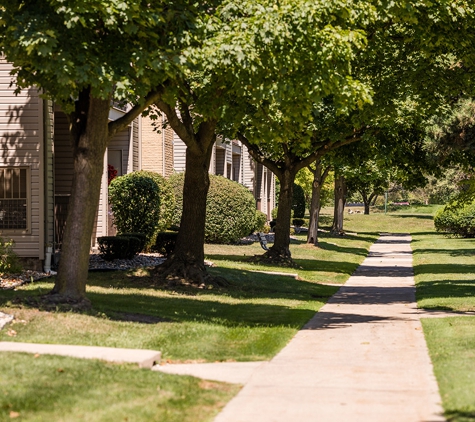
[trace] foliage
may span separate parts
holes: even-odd
[[[455,200],[439,210],[434,217],[434,222],[435,226],[438,231],[466,238],[475,237],[475,202],[468,204],[462,204],[462,207]]]
[[[132,259],[141,249],[142,242],[140,238],[129,236],[104,236],[97,238],[100,254],[103,259],[107,261],[111,261],[117,259]]]
[[[118,236],[123,237],[132,237],[136,238],[140,240],[140,244],[138,248],[139,248],[138,252],[142,252],[145,249],[147,240],[147,236],[143,233],[137,233],[118,233],[117,237]]]
[[[172,218],[175,203],[173,193],[167,181],[163,177],[156,173],[144,171],[138,171],[118,177],[112,181],[109,187],[109,200],[111,204],[114,215],[114,223],[120,232],[137,232],[145,234],[147,244],[153,243],[157,232],[168,227]]]
[[[22,270],[22,265],[21,265],[17,254],[13,250],[15,243],[13,239],[5,240],[0,236],[0,274],[5,274],[20,273]]]
[[[175,199],[175,206],[173,212],[171,223],[171,227],[179,227],[180,225],[182,213],[183,199],[184,173],[174,173],[168,177],[168,181],[173,191]]]
[[[294,212],[294,217],[299,218],[303,218],[305,215],[306,205],[305,196],[303,188],[299,185],[295,183],[294,182],[293,189],[292,208]]]
[[[161,254],[166,256],[170,255],[174,250],[178,234],[177,232],[159,232],[156,237],[155,243],[151,250],[161,253]]]
[[[267,215],[261,211],[260,210],[256,210],[255,221],[255,226],[253,231],[257,232],[261,232],[265,230],[266,225],[267,221]]]
[[[298,227],[305,226],[303,225],[308,224],[306,219],[298,218],[292,220],[293,225]]]
[[[256,222],[256,211],[255,200],[252,194],[247,188],[240,184],[223,177],[209,174],[210,184],[207,201],[206,208],[205,241],[209,243],[234,243],[250,233],[254,230]],[[170,178],[176,191],[183,192],[184,174],[178,174]],[[176,197],[176,210],[175,221],[180,221],[181,217],[181,210],[180,197]]]
[[[295,183],[303,188],[304,193],[305,197],[306,207],[309,211],[311,207],[312,192],[312,188],[314,176],[310,168],[307,167],[300,170],[297,174],[295,179]],[[333,174],[331,173],[326,179],[321,191],[320,199],[322,207],[326,206],[330,204],[333,198]]]

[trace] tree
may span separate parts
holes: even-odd
[[[55,1],[31,2],[22,0],[12,1],[0,6],[0,42],[3,53],[13,65],[18,89],[36,86],[41,89],[44,95],[60,105],[69,118],[74,160],[74,174],[61,260],[54,288],[49,297],[49,301],[69,303],[87,307],[89,303],[85,295],[90,243],[99,197],[105,149],[112,136],[126,126],[161,95],[160,85],[174,72],[177,52],[194,21],[192,8],[185,4],[174,4],[175,10],[166,2],[149,3],[138,0]],[[111,98],[132,103],[131,109],[122,117],[112,122],[108,121]]]
[[[350,11],[345,4],[332,4],[328,2],[291,1],[283,3],[249,0],[236,2],[230,1],[214,10],[207,22],[207,33],[202,46],[185,52],[192,66],[172,84],[165,86],[165,95],[154,104],[167,115],[169,124],[187,146],[182,220],[175,250],[171,257],[157,269],[157,275],[173,282],[185,279],[194,284],[214,282],[204,268],[204,228],[206,199],[209,183],[208,171],[212,149],[217,133],[236,137],[236,131],[250,108],[268,113],[269,107],[260,108],[264,104],[286,103],[286,119],[296,119],[301,122],[302,116],[311,112],[311,104],[332,93],[342,108],[369,99],[365,85],[350,78],[348,64],[354,54],[354,49],[362,48],[364,40],[360,30],[365,13],[371,8],[368,2]],[[290,197],[294,175],[283,179]],[[287,216],[283,215],[277,218],[290,224],[290,211]],[[257,118],[264,122],[270,119],[262,113]],[[283,229],[281,235],[289,237]],[[272,113],[281,114],[275,108]]]
[[[322,202],[322,195],[324,184],[332,168],[332,164],[324,163],[323,158],[316,161],[314,170],[309,166],[313,173],[313,179],[311,195],[310,218],[309,228],[307,238],[307,243],[310,244],[318,245],[318,235],[319,219]]]

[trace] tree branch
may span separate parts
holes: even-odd
[[[168,123],[182,141],[189,147],[195,142],[195,138],[193,130],[190,132],[187,127],[180,118],[179,118],[175,108],[171,106],[160,98],[153,103],[167,116]]]
[[[238,132],[237,134],[238,138],[247,148],[250,154],[255,161],[263,165],[269,169],[280,179],[282,175],[282,172],[278,165],[273,161],[261,155],[257,146],[251,143],[242,133]]]
[[[108,123],[108,133],[109,139],[111,138],[118,132],[129,125],[134,119],[142,113],[142,111],[151,105],[159,99],[163,94],[163,90],[161,87],[160,89],[150,92],[145,98],[143,103],[136,104],[134,107],[121,117],[119,119],[112,121]]]

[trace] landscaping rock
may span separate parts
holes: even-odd
[[[6,325],[11,322],[14,318],[14,316],[12,315],[6,314],[2,312],[0,312],[0,330]]]

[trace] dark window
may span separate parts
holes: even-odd
[[[0,229],[4,230],[27,229],[27,209],[28,203],[27,180],[27,169],[23,168],[0,168]]]

